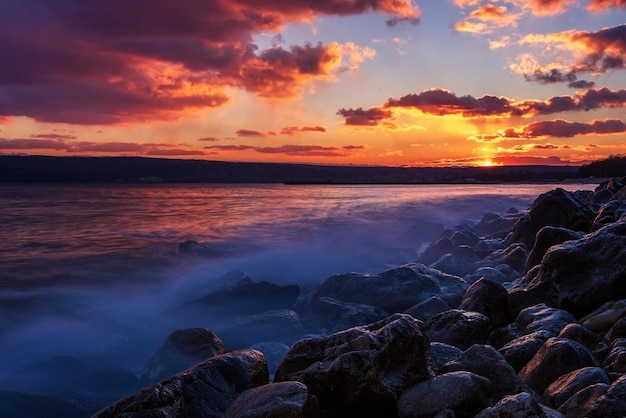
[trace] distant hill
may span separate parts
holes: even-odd
[[[377,184],[475,183],[560,181],[579,177],[578,167],[544,166],[472,167],[442,168],[425,167],[421,168],[313,165],[307,164],[226,162],[199,160],[185,160],[132,157],[60,157],[38,156],[0,156],[0,182],[7,183],[214,183],[283,183],[306,184]]]
[[[612,155],[605,159],[598,160],[580,167],[579,171],[581,176],[586,177],[626,177],[626,154],[622,155]]]

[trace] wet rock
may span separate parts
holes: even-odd
[[[500,216],[492,213],[486,213],[481,220],[474,226],[473,230],[477,235],[503,238],[511,231],[521,215],[519,213],[513,214],[508,214],[504,216]]]
[[[427,265],[431,264],[435,262],[440,258],[446,254],[450,253],[454,247],[449,237],[443,236],[433,243],[429,245],[419,257],[418,259],[420,263]]]
[[[279,342],[289,345],[293,343],[305,333],[299,315],[294,311],[284,309],[280,310],[270,311],[235,319],[215,327],[215,331],[219,334],[228,347],[232,349],[239,349],[246,348],[258,342],[270,340]]]
[[[429,267],[457,276],[463,276],[469,274],[475,270],[473,266],[475,262],[479,261],[479,257],[475,254],[471,247],[464,244],[453,249],[452,253],[443,256],[435,262],[429,265]]]
[[[428,366],[428,348],[429,342],[421,322],[406,314],[395,314],[384,320],[370,325],[357,327],[324,337],[303,339],[294,344],[282,360],[276,372],[275,382],[290,381],[298,381],[304,383],[319,401],[323,416],[334,417],[355,416],[393,416],[397,415],[396,402],[400,393],[415,384],[431,377],[432,373]]]
[[[149,386],[111,405],[97,413],[94,417],[100,418],[111,417],[180,417],[187,416],[220,417],[241,392],[269,383],[267,365],[262,353],[254,350],[242,350],[213,357],[193,367],[167,379]]]
[[[433,341],[441,342],[452,345],[464,350],[475,344],[483,344],[485,343],[491,329],[491,323],[487,317],[481,313],[452,309],[433,316],[426,323],[426,328],[429,338]]]
[[[538,393],[543,393],[548,386],[558,378],[565,374],[584,367],[597,366],[596,362],[591,352],[581,344],[571,340],[558,338],[553,337],[547,340],[535,355],[522,369],[518,374],[521,380],[528,385]]]
[[[555,418],[563,416],[555,411],[548,410],[536,401],[530,393],[523,392],[521,393],[507,396],[502,399],[492,407],[487,408],[479,413],[475,418],[498,418],[509,417],[514,418],[518,417],[535,418],[547,418],[551,417]]]
[[[566,401],[579,391],[589,386],[599,383],[610,384],[609,378],[607,374],[603,369],[596,367],[586,367],[563,375],[550,384],[543,394],[543,398],[546,404],[551,407],[557,409],[561,407]]]
[[[521,311],[516,318],[515,322],[518,330],[523,334],[527,334],[542,330],[548,331],[553,336],[557,336],[568,324],[577,322],[575,318],[568,312],[563,310],[548,307],[544,304],[540,304],[526,308]]]
[[[508,307],[508,293],[504,287],[499,283],[482,278],[468,288],[459,307],[462,310],[478,312],[486,315],[494,326],[498,327],[510,323],[513,319]]]
[[[435,374],[441,374],[442,369],[445,364],[458,358],[464,352],[458,348],[448,344],[437,342],[432,342],[430,345],[429,351],[431,363],[431,366]]]
[[[478,280],[482,278],[499,283],[504,283],[510,280],[508,276],[504,274],[499,270],[493,267],[481,267],[475,271],[471,274],[464,276],[464,280],[469,284],[473,284]]]
[[[547,331],[543,330],[524,335],[517,338],[504,345],[499,351],[510,365],[518,372],[529,362],[552,334]]]
[[[550,226],[546,226],[537,233],[535,243],[529,255],[525,265],[524,271],[527,272],[536,265],[540,264],[545,254],[550,247],[563,243],[567,241],[580,239],[585,234],[564,228]]]
[[[604,338],[607,341],[612,341],[619,338],[626,338],[626,315],[616,322],[606,334]]]
[[[497,349],[501,348],[507,344],[520,336],[515,324],[516,323],[510,323],[505,326],[494,329],[490,334],[488,340],[488,344],[492,346]]]
[[[592,351],[598,342],[595,334],[588,329],[582,325],[577,323],[570,323],[564,327],[561,331],[558,336],[560,338],[567,338],[576,341],[580,343]]]
[[[579,317],[586,315],[610,300],[626,298],[626,287],[623,282],[626,277],[626,263],[618,263],[614,261],[626,259],[626,221],[607,226],[576,241],[570,241],[550,248],[544,257],[540,268],[535,276],[529,274],[509,290],[509,302],[514,310],[542,302],[554,307],[564,309]]]
[[[417,319],[425,322],[431,317],[441,312],[451,309],[449,305],[438,296],[433,296],[422,302],[407,309],[405,313],[409,314]]]
[[[312,396],[307,387],[303,384],[299,382],[282,382],[280,383],[274,383],[247,390],[240,394],[228,408],[221,417],[226,418],[315,418],[320,416],[319,404],[316,398]]]
[[[606,302],[594,311],[579,320],[585,327],[595,332],[606,332],[622,317],[626,316],[626,300],[621,300],[615,301]]]
[[[614,382],[613,382],[606,392],[598,398],[596,399],[591,408],[588,415],[589,418],[624,418],[626,401],[626,374],[621,377]]]
[[[525,244],[528,249],[534,246],[536,234],[542,228],[546,226],[562,227],[576,231],[588,232],[590,229],[596,214],[592,207],[585,201],[568,192],[561,188],[558,188],[540,195],[533,203],[527,214],[516,223],[512,232],[507,238],[507,243],[509,244],[517,242]]]
[[[574,394],[559,407],[558,410],[567,417],[589,417],[589,412],[593,406],[594,402],[601,396],[606,393],[610,386],[608,384],[598,383],[582,389]]]
[[[457,417],[472,417],[487,406],[492,390],[492,386],[488,379],[469,372],[459,371],[444,374],[420,383],[410,388],[403,393],[398,401],[398,415],[402,418],[412,418],[432,416],[444,410],[452,410]]]
[[[620,217],[626,213],[626,200],[611,200],[602,206],[599,210],[594,220],[594,224],[593,226],[594,230],[598,229],[609,224],[619,221]]]
[[[463,228],[454,232],[450,238],[453,247],[466,246],[470,248],[474,247],[479,241],[480,239],[471,229]]]
[[[141,378],[141,382],[144,386],[171,376],[207,359],[216,355],[223,354],[227,352],[224,342],[213,332],[204,328],[191,328],[187,329],[178,330],[169,335],[162,347],[151,357],[144,367]]]
[[[443,366],[442,373],[448,373],[458,371],[468,371],[486,378],[492,383],[493,389],[493,399],[497,400],[506,395],[510,395],[524,391],[528,389],[519,378],[514,370],[500,353],[492,347],[487,345],[473,345],[455,359]]]
[[[369,274],[351,273],[335,275],[326,279],[296,305],[296,310],[307,316],[312,303],[321,297],[328,297],[347,302],[371,305],[390,313],[402,312],[408,308],[433,296],[437,295],[452,306],[458,306],[465,291],[470,286],[459,277],[446,274],[434,269],[430,269],[422,264],[408,264],[400,267],[376,274]]]
[[[495,251],[478,264],[482,267],[493,267],[504,264],[509,266],[516,271],[522,273],[528,256],[528,251],[525,245],[517,243],[514,243],[503,249]]]
[[[603,362],[603,366],[608,372],[619,373],[626,373],[626,338],[619,338],[614,340],[609,347],[609,352]]]
[[[317,329],[323,328],[335,332],[356,326],[363,325],[378,321],[387,317],[388,313],[374,306],[365,304],[345,302],[325,296],[311,302],[307,316],[302,320],[308,328]]]
[[[40,417],[53,418],[81,418],[88,417],[99,410],[101,406],[92,403],[80,401],[74,399],[62,397],[38,395],[20,392],[10,391],[0,391],[0,416],[5,417],[36,418]]]

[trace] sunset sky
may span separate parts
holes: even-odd
[[[0,154],[135,156],[243,161],[430,166],[446,165],[579,164],[613,154],[626,154],[626,0],[422,0],[0,0]]]

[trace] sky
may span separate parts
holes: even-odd
[[[0,155],[127,156],[242,161],[404,166],[578,165],[626,151],[626,0],[421,0],[0,0]]]

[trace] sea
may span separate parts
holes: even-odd
[[[167,320],[167,312],[193,298],[212,281],[234,270],[242,270],[254,281],[267,281],[281,285],[298,284],[303,295],[332,274],[351,272],[375,273],[413,261],[433,237],[427,237],[425,225],[441,223],[448,229],[465,222],[477,222],[487,213],[503,214],[512,209],[524,212],[540,194],[560,186],[569,191],[594,189],[598,184],[568,184],[442,185],[294,185],[272,184],[236,185],[225,184],[65,185],[0,185],[0,390],[16,390],[35,394],[73,396],[68,392],[55,393],[55,383],[43,384],[41,375],[32,370],[48,370],[50,383],[64,376],[63,364],[98,364],[139,375],[145,363],[173,330],[193,326],[212,327],[215,322],[233,320],[236,314]],[[200,251],[181,251],[181,243],[195,241]]]

